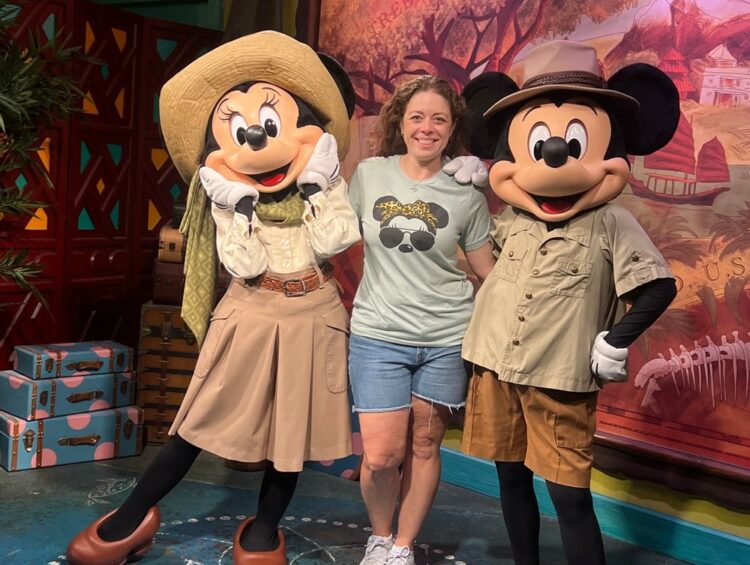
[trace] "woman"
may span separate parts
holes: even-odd
[[[426,75],[401,86],[381,111],[379,126],[379,156],[362,161],[353,175],[349,196],[359,220],[364,242],[364,274],[355,298],[351,327],[349,365],[355,408],[359,415],[364,454],[360,479],[361,491],[373,529],[362,564],[414,564],[412,546],[434,498],[440,475],[439,449],[451,411],[465,403],[467,377],[461,357],[462,336],[471,316],[474,288],[457,264],[459,245],[478,278],[482,281],[494,265],[489,238],[489,212],[482,192],[458,184],[441,169],[445,157],[454,156],[461,147],[466,109],[447,81]],[[391,529],[398,496],[400,500],[397,535]],[[484,170],[480,160],[472,158],[480,172]]]
[[[122,507],[94,522],[70,542],[67,561],[73,565],[118,565],[149,550],[161,519],[156,504],[178,484],[202,449],[227,459],[244,462],[270,461],[261,485],[257,515],[242,522],[234,535],[233,564],[287,565],[284,537],[277,525],[292,497],[304,461],[335,459],[351,454],[350,416],[346,370],[347,316],[325,260],[359,240],[357,220],[348,202],[345,183],[338,176],[337,141],[344,155],[348,142],[348,123],[355,100],[347,74],[336,62],[283,34],[267,30],[222,45],[190,64],[164,86],[160,99],[161,125],[170,154],[182,177],[191,181],[184,227],[189,228],[186,291],[183,314],[214,293],[199,293],[210,276],[205,270],[214,265],[216,255],[235,278],[214,312],[188,391],[170,431],[171,439],[160,451]],[[190,325],[200,340],[200,324]]]

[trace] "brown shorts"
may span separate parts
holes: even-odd
[[[568,486],[586,488],[590,486],[592,463],[592,445],[596,424],[596,410],[597,392],[578,393],[518,385],[499,380],[493,371],[482,370],[472,376],[469,388],[462,444],[462,450],[467,454],[497,461],[522,462],[536,474],[551,482]]]

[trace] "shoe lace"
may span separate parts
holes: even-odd
[[[389,564],[393,564],[396,565],[400,563],[408,563],[408,558],[411,552],[408,547],[402,547],[397,550],[391,549],[389,557]]]

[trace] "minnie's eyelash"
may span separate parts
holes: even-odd
[[[266,91],[266,98],[263,104],[263,105],[267,105],[274,106],[278,103],[279,100],[275,93],[271,91]]]
[[[221,121],[229,121],[233,115],[237,113],[233,108],[229,106],[228,101],[223,101],[217,109],[217,113]]]

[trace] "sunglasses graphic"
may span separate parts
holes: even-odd
[[[389,249],[397,247],[403,240],[408,232],[411,246],[419,251],[427,251],[434,245],[435,237],[431,232],[420,230],[405,230],[393,227],[387,227],[381,229],[379,237],[383,246]]]

